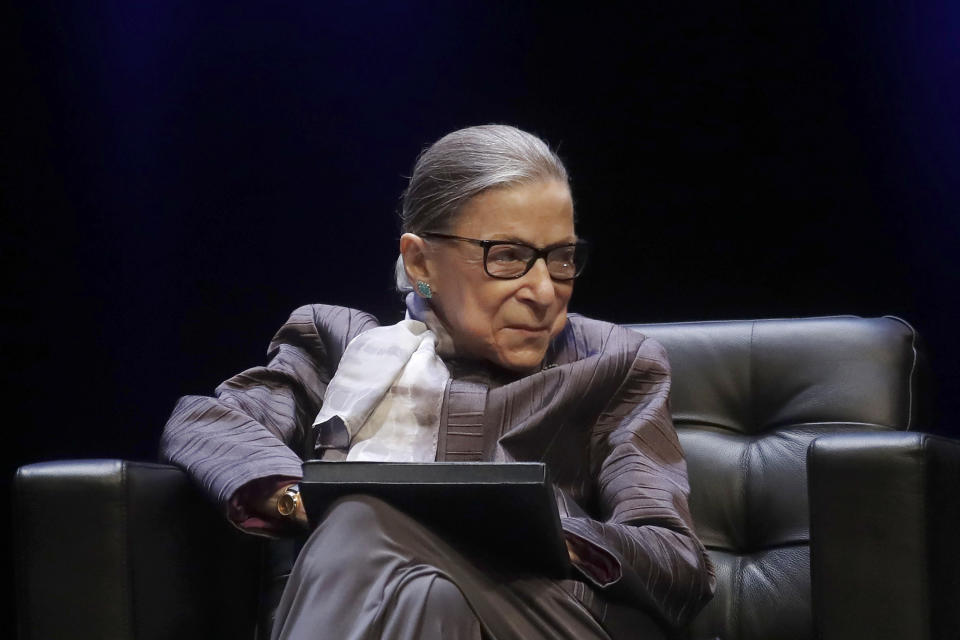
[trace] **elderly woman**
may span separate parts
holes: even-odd
[[[183,467],[240,528],[253,533],[296,535],[307,522],[298,494],[302,458],[398,461],[543,461],[554,482],[571,566],[568,580],[534,575],[449,541],[418,520],[378,499],[358,495],[336,501],[306,539],[282,596],[273,629],[273,638],[659,638],[688,621],[710,597],[715,582],[707,555],[692,530],[685,462],[668,410],[669,367],[662,347],[634,331],[566,313],[576,279],[584,267],[585,244],[577,238],[567,172],[558,157],[537,137],[508,126],[480,126],[454,131],[420,155],[403,199],[398,284],[406,292],[407,319],[383,328],[369,314],[341,307],[313,305],[297,309],[269,344],[270,364],[246,371],[220,385],[214,397],[183,397],[163,431],[162,457]]]

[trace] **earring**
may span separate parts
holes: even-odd
[[[427,299],[432,298],[433,293],[430,285],[422,280],[418,280],[416,284],[417,290],[423,297]]]

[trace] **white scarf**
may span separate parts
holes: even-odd
[[[436,352],[437,336],[420,320],[406,319],[394,325],[371,329],[355,337],[346,348],[336,373],[328,385],[322,408],[313,423],[315,427],[337,416],[346,428],[349,445],[347,460],[404,462],[433,461],[436,455],[440,417],[445,387],[450,375],[445,365]]]

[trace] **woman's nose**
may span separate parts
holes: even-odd
[[[538,258],[528,273],[524,276],[525,284],[524,290],[529,292],[529,296],[530,300],[540,305],[547,306],[551,304],[556,298],[556,293],[554,282],[549,273],[545,260],[542,258]]]

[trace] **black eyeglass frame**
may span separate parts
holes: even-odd
[[[517,279],[523,277],[531,270],[538,259],[543,258],[544,262],[549,266],[547,259],[549,253],[557,249],[569,247],[574,247],[574,256],[581,255],[584,259],[575,263],[574,275],[568,278],[558,278],[550,274],[551,279],[562,282],[572,281],[582,274],[585,265],[589,243],[585,240],[579,239],[574,243],[564,243],[550,246],[540,249],[531,245],[521,242],[502,240],[484,240],[434,232],[422,232],[416,235],[423,237],[462,241],[482,247],[484,251],[483,256],[483,267],[486,274],[492,278],[506,280]],[[521,246],[531,250],[535,253],[527,263],[525,268],[521,273],[511,276],[495,275],[490,273],[487,265],[487,261],[490,248],[499,245],[506,245]]]

